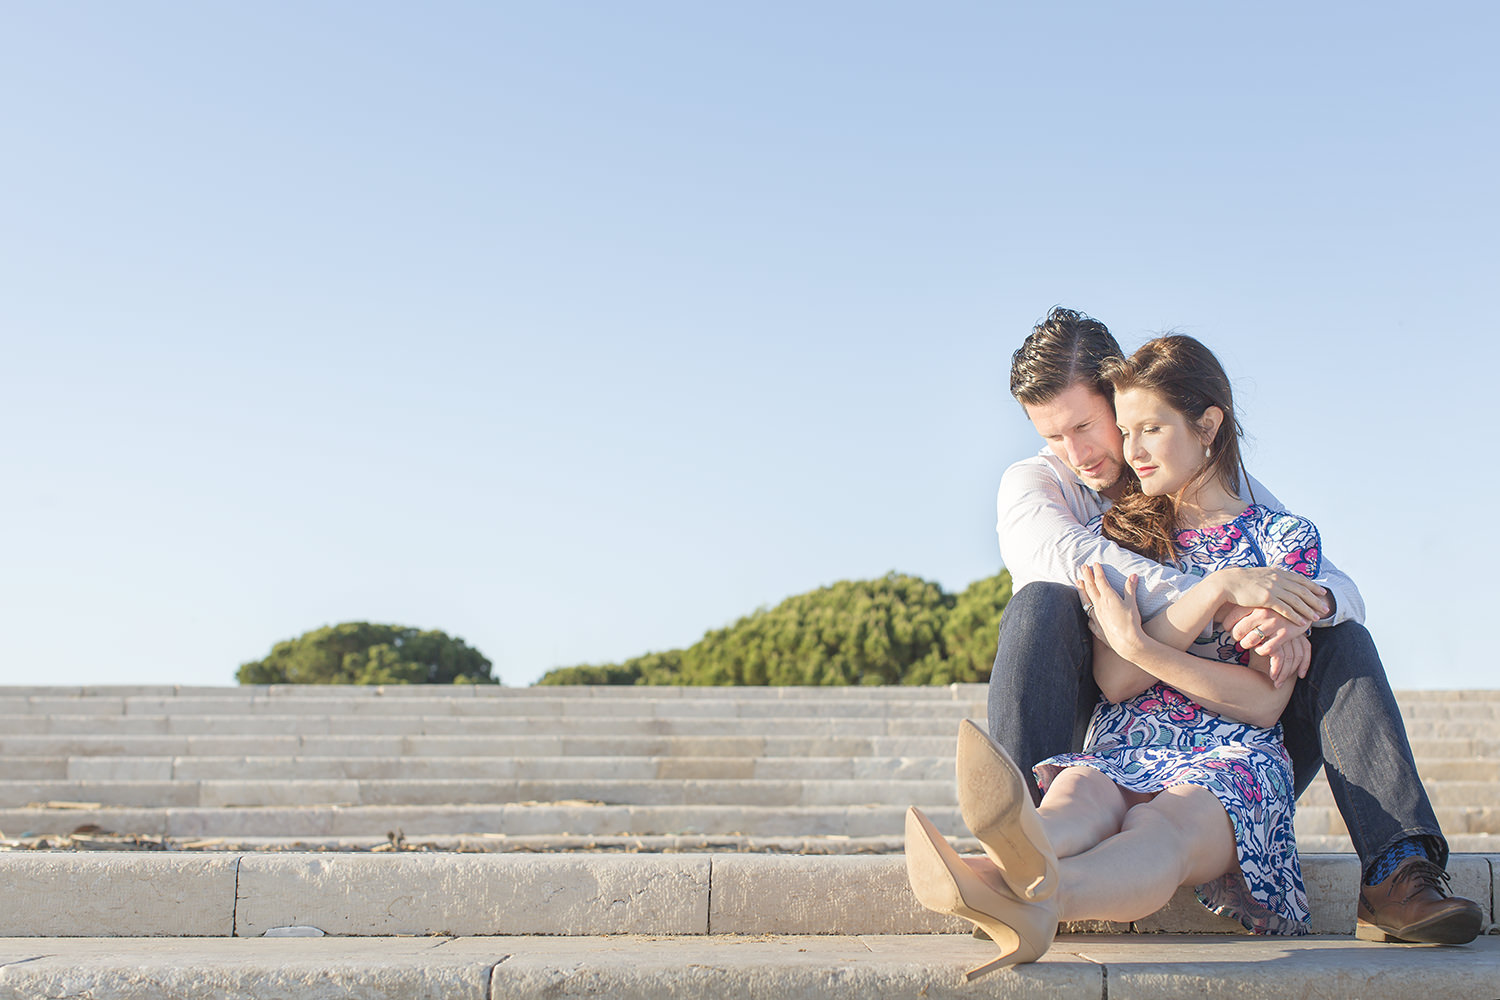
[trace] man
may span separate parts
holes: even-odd
[[[1098,376],[1103,360],[1123,354],[1104,324],[1075,311],[1055,306],[1012,357],[1011,390],[1046,443],[1040,454],[1012,465],[1002,478],[997,500],[999,544],[1016,593],[1004,611],[989,692],[989,726],[994,739],[1023,765],[1078,748],[1099,693],[1092,676],[1092,635],[1074,582],[1088,563],[1101,562],[1116,588],[1133,572],[1140,578],[1138,597],[1143,617],[1153,619],[1196,580],[1100,538],[1086,526],[1119,496],[1127,474],[1110,385]],[[1238,643],[1270,658],[1272,676],[1297,685],[1281,721],[1299,796],[1322,766],[1363,867],[1357,934],[1365,939],[1463,943],[1476,937],[1483,919],[1477,903],[1446,894],[1448,847],[1416,771],[1406,733],[1376,649],[1362,622],[1365,609],[1355,585],[1325,558],[1319,584],[1300,615],[1295,608],[1229,608],[1223,616]],[[1258,504],[1286,509],[1253,477],[1247,484]],[[1203,670],[1245,669],[1204,659]],[[1316,619],[1307,635],[1294,618]]]

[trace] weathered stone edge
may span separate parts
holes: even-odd
[[[910,894],[900,856],[681,854],[662,855],[278,854],[73,853],[21,852],[0,854],[0,937],[253,937],[279,927],[308,925],[337,936],[443,935],[754,934],[893,934],[962,932],[968,924],[924,911]],[[1306,855],[1302,861],[1314,916],[1313,933],[1352,934],[1359,872],[1357,860],[1350,855]],[[1162,933],[1233,934],[1237,927],[1208,913],[1183,889],[1167,908],[1130,928],[1114,925],[1076,929]],[[1480,901],[1489,920],[1495,909],[1497,855],[1455,855],[1450,864],[1454,892]]]

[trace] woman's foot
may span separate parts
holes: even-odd
[[[1047,899],[1056,891],[1058,883],[1058,861],[1036,812],[1024,775],[1006,753],[972,722],[965,720],[960,723],[957,753],[957,785],[959,806],[966,825],[983,846],[986,854],[1000,869],[1012,893],[1033,902]]]
[[[910,884],[918,900],[929,910],[963,917],[985,932],[1000,948],[1000,956],[967,972],[969,981],[988,972],[1011,965],[1034,961],[1048,950],[1057,932],[1058,914],[1055,902],[1030,903],[1015,897],[1000,879],[986,879],[959,856],[918,808],[908,809],[906,824],[906,858]]]

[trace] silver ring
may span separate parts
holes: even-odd
[[[1093,602],[1085,605],[1083,610],[1086,616],[1090,615],[1094,606]]]
[[[1263,630],[1260,626],[1256,626],[1252,631],[1259,634],[1262,641],[1267,637]]]

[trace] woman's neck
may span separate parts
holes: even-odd
[[[1226,524],[1244,511],[1245,503],[1241,498],[1229,492],[1215,479],[1200,486],[1174,502],[1177,523],[1182,528],[1195,529]]]

